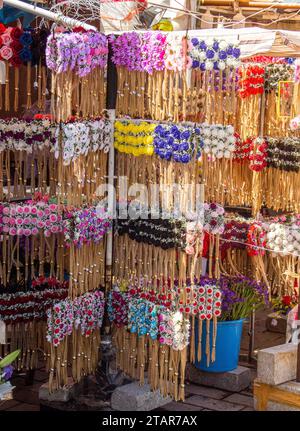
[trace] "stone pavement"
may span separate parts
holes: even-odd
[[[155,411],[235,411],[253,411],[253,398],[251,388],[237,393],[211,388],[199,385],[191,384],[187,381],[186,386],[186,398],[185,402],[172,402]],[[16,387],[14,391],[14,399],[7,401],[0,401],[0,411],[39,411],[40,409],[38,394],[39,387],[47,380],[47,373],[41,369],[35,372],[35,377],[33,385],[25,385],[25,375],[19,375],[11,381]]]
[[[171,402],[156,410],[159,411],[215,411],[253,411],[253,396],[251,388],[240,392],[241,393],[236,393],[198,385],[186,383],[186,398],[184,402]]]

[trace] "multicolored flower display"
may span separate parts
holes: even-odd
[[[67,298],[57,303],[51,308],[47,309],[47,333],[46,337],[47,341],[51,343],[56,347],[64,340],[66,336],[71,335],[73,330],[74,314],[73,304],[71,299]]]
[[[84,244],[97,243],[101,241],[106,233],[111,230],[112,222],[105,209],[99,206],[92,206],[80,209],[66,210],[64,213],[64,222],[63,220],[64,227],[63,231],[64,233],[66,245],[69,246],[73,243],[76,247],[80,247]]]
[[[53,307],[47,310],[47,341],[56,347],[64,340],[66,336],[71,335],[74,329],[80,329],[82,334],[86,337],[90,336],[94,330],[101,327],[104,313],[104,296],[100,289],[92,292],[88,292],[72,300],[68,298],[53,305]]]
[[[107,39],[105,35],[101,33],[92,31],[81,33],[77,32],[65,33],[58,33],[50,34],[47,41],[46,54],[47,67],[57,73],[67,72],[69,70],[73,71],[80,77],[86,76],[96,68],[105,68],[107,61],[108,48],[107,43]]]
[[[87,337],[96,329],[101,327],[103,319],[104,313],[104,295],[102,291],[98,290],[92,292],[88,292],[74,299],[73,303],[74,311],[74,320],[76,329],[80,328],[83,335]]]
[[[268,145],[265,139],[260,137],[257,137],[251,141],[250,148],[250,154],[249,156],[250,164],[249,166],[251,170],[258,172],[262,171],[267,165],[267,151]]]
[[[207,232],[214,234],[220,234],[224,232],[224,215],[225,211],[223,207],[221,205],[214,203],[209,204],[205,203],[204,206],[204,230]]]

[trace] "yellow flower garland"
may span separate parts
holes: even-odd
[[[119,152],[123,152],[129,154],[133,154],[134,156],[147,155],[151,156],[154,152],[153,137],[152,133],[153,133],[157,125],[145,122],[135,123],[131,121],[115,121],[114,146]]]

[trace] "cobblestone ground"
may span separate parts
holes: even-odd
[[[231,392],[194,384],[186,382],[186,398],[185,402],[172,402],[157,410],[160,411],[253,411],[253,406],[252,385],[245,390],[238,393]],[[32,385],[26,385],[25,374],[20,374],[13,378],[12,383],[16,387],[14,390],[14,399],[4,402],[0,400],[0,410],[15,411],[40,411],[38,395],[39,387],[47,381],[47,374],[42,368],[35,371],[34,377],[34,381]],[[285,336],[281,334],[266,331],[265,326],[265,320],[269,310],[263,310],[257,314],[255,328],[255,341],[254,345],[255,349],[268,347],[284,343],[285,341]],[[249,338],[248,333],[249,325],[245,322],[241,347],[241,353],[248,353]],[[256,375],[255,369],[251,369],[253,381]]]

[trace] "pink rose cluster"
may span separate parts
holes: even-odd
[[[44,201],[27,201],[29,202],[14,204],[16,203],[5,204],[2,209],[2,232],[6,233],[13,236],[24,236],[28,237],[32,235],[37,235],[42,230],[44,231],[44,235],[48,237],[52,234],[56,234],[63,231],[62,214],[60,213],[58,205],[54,203],[48,203]]]

